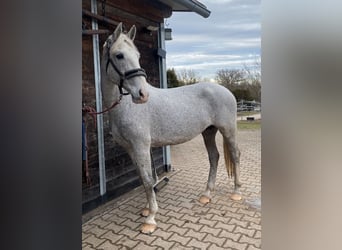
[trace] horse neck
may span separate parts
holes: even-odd
[[[101,70],[101,85],[102,95],[105,105],[108,107],[114,102],[119,100],[120,96],[118,85],[109,80],[105,71],[106,70]]]

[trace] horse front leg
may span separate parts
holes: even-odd
[[[147,199],[148,207],[143,210],[142,215],[146,216],[145,221],[140,230],[142,233],[149,234],[155,231],[157,224],[155,220],[155,216],[158,210],[158,204],[157,206],[156,196],[153,188],[154,182],[153,174],[152,173],[150,156],[149,147],[144,147],[144,149],[137,149],[132,153],[132,157],[133,161],[137,167],[142,182],[145,189]]]

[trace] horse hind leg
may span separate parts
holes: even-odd
[[[211,126],[206,129],[206,130],[202,132],[202,134],[206,148],[208,153],[210,165],[210,167],[207,185],[205,192],[201,196],[199,201],[203,204],[206,204],[210,202],[211,198],[211,193],[214,189],[215,185],[217,171],[217,167],[219,159],[219,153],[216,146],[215,137],[218,129],[215,127]]]
[[[235,133],[233,133],[228,136],[223,133],[222,132],[223,138],[223,142],[225,161],[226,166],[228,175],[228,177],[232,177],[233,174],[234,176],[234,192],[231,196],[231,199],[236,200],[241,200],[242,198],[239,189],[242,185],[240,181],[240,151],[236,142],[236,137]]]

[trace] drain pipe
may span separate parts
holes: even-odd
[[[97,117],[97,127],[98,147],[99,173],[99,177],[100,195],[103,196],[106,192],[106,185],[105,166],[104,145],[103,122],[103,117],[101,113]],[[99,35],[95,33],[92,37],[93,41],[93,48],[94,70],[95,85],[96,97],[96,108],[97,112],[102,111],[102,107],[101,84],[100,64],[99,43]],[[97,0],[91,0],[91,11],[93,14],[97,14]],[[98,30],[97,20],[94,17],[92,20],[92,30]]]
[[[158,31],[158,48],[160,76],[160,87],[166,89],[167,87],[166,63],[165,39],[165,30],[164,23],[160,23]],[[171,171],[171,160],[170,147],[169,145],[167,146],[163,146],[163,161],[166,173],[167,172]]]

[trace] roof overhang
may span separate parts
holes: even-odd
[[[173,12],[174,11],[193,12],[194,12],[200,15],[205,18],[209,17],[211,11],[207,9],[207,7],[203,4],[196,0],[157,0],[171,7]]]

